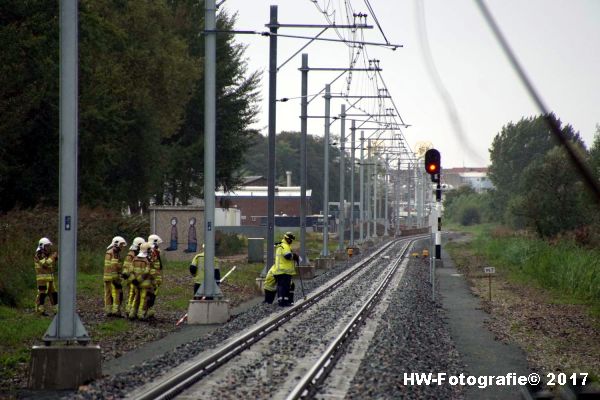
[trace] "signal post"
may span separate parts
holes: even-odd
[[[432,294],[432,298],[435,299],[435,274],[436,262],[440,267],[442,266],[441,253],[441,157],[439,151],[435,149],[429,149],[425,154],[425,167],[426,171],[431,177],[431,181],[436,184],[436,199],[437,229],[435,232],[435,255],[433,258],[430,254],[431,260],[431,272]]]

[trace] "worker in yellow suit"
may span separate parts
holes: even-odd
[[[268,272],[263,283],[263,287],[265,298],[263,303],[272,304],[275,298],[277,291],[277,284],[273,272],[275,265],[273,265],[268,271]]]
[[[296,239],[292,232],[286,232],[283,237],[281,242],[277,243],[276,246],[275,261],[273,273],[277,283],[277,297],[279,306],[288,306],[292,305],[291,292],[292,276],[296,274],[295,265],[299,258],[297,254],[292,251],[291,246],[292,242]]]
[[[35,301],[36,312],[40,315],[48,315],[45,310],[44,305],[47,296],[55,314],[57,312],[58,296],[55,285],[54,274],[57,265],[58,256],[56,252],[51,252],[52,243],[48,238],[44,237],[39,240],[34,257],[34,266],[36,274],[36,283],[38,292]]]
[[[128,289],[127,302],[125,306],[125,313],[129,315],[133,304],[137,296],[139,299],[139,293],[135,294],[138,290],[138,286],[133,284],[132,282],[135,276],[133,272],[133,259],[136,257],[140,250],[140,244],[145,243],[145,239],[140,237],[136,237],[131,245],[123,263],[122,277],[124,281],[123,283]],[[137,303],[135,307],[137,308]]]
[[[150,266],[151,262],[150,258],[151,244],[146,242],[140,245],[140,251],[132,262],[133,273],[135,276],[132,283],[137,286],[137,297],[135,298],[130,311],[129,317],[134,318],[136,317],[141,320],[145,320],[147,317],[148,303],[149,295],[154,293],[152,278],[150,274]]]
[[[151,247],[149,251],[150,267],[149,275],[151,276],[150,281],[152,285],[152,290],[146,290],[147,297],[147,307],[146,318],[152,318],[155,314],[154,307],[159,288],[162,283],[162,274],[163,264],[161,258],[161,252],[159,246],[163,241],[157,234],[151,234],[148,239],[148,243],[150,243]]]
[[[195,255],[189,267],[190,273],[194,279],[193,293],[193,297],[196,298],[196,293],[200,287],[203,281],[204,277],[204,244],[202,244],[202,252]],[[214,279],[217,285],[219,285],[221,276],[220,269],[220,260],[215,257],[214,260]]]
[[[121,316],[121,311],[120,309],[123,296],[122,287],[122,280],[121,276],[122,272],[121,251],[127,244],[124,238],[120,236],[115,236],[107,248],[104,260],[104,272],[103,276],[104,284],[104,294],[105,316]]]

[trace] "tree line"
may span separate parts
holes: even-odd
[[[203,196],[204,52],[203,28],[204,4],[199,0],[159,0],[148,2],[117,0],[80,0],[79,6],[79,202],[84,205],[117,207],[135,212],[145,208],[152,197],[159,204],[186,204],[193,196]],[[2,51],[0,70],[0,211],[44,205],[56,205],[58,200],[59,132],[58,119],[59,85],[59,2],[42,0],[5,0],[0,6],[0,44]],[[249,127],[257,115],[259,72],[247,71],[243,46],[234,42],[233,34],[218,34],[217,39],[217,150],[216,183],[228,189],[240,181],[239,172],[244,154],[255,134]],[[233,30],[236,17],[220,11],[217,18],[217,29]]]
[[[534,231],[541,237],[551,237],[568,232],[577,231],[580,236],[585,237],[594,236],[591,227],[600,225],[600,211],[597,204],[565,152],[549,129],[546,119],[550,118],[555,120],[561,128],[561,134],[574,145],[581,159],[590,165],[597,179],[600,179],[600,124],[597,128],[592,146],[588,149],[578,133],[570,124],[564,125],[554,114],[523,118],[515,123],[511,122],[505,125],[495,137],[489,150],[491,163],[488,172],[495,189],[480,195],[468,188],[460,188],[447,193],[445,204],[446,215],[457,222],[468,224],[484,221],[498,221],[516,229],[528,229]]]

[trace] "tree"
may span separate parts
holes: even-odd
[[[160,204],[165,199],[179,199],[185,202],[202,187],[203,153],[203,61],[202,18],[203,2],[199,0],[162,0],[147,2],[112,0],[80,0],[79,5],[79,95],[79,188],[81,204],[127,207],[134,211],[145,207],[153,195]],[[58,156],[59,150],[58,113],[59,76],[58,3],[41,0],[6,0],[0,4],[0,44],[3,56],[0,73],[0,212],[16,206],[56,205],[58,201]],[[257,72],[248,76],[243,58],[244,48],[233,42],[233,35],[218,35],[217,118],[217,183],[229,187],[237,182],[237,173],[251,137],[248,127],[256,114]],[[218,27],[225,30],[233,28],[234,19],[220,12]]]
[[[204,58],[204,41],[199,39],[204,29],[203,14],[203,2],[195,0],[173,0],[169,2],[178,21],[179,35],[187,40],[189,55],[199,62],[200,67],[195,72],[196,76],[192,86],[192,95],[185,107],[185,114],[182,124],[173,136],[164,139],[163,144],[169,147],[165,173],[164,191],[156,193],[156,199],[159,204],[163,202],[187,204],[191,198],[203,196],[204,112],[204,74],[201,66]],[[216,185],[229,190],[241,181],[238,172],[243,162],[243,156],[253,142],[256,133],[248,127],[254,122],[257,112],[259,72],[248,73],[244,55],[244,46],[235,43],[233,34],[221,33],[217,35],[216,114]],[[230,16],[221,10],[217,18],[217,29],[225,31],[234,29],[235,16]]]
[[[500,133],[495,136],[490,149],[491,164],[489,168],[489,175],[496,188],[495,195],[495,203],[502,209],[506,209],[511,197],[526,192],[527,188],[522,179],[522,172],[531,164],[543,159],[548,152],[558,144],[548,126],[546,119],[554,119],[561,127],[561,122],[553,114],[549,115],[525,118],[514,124],[512,122],[503,127]],[[584,147],[582,140],[569,124],[561,128],[562,134],[580,148]]]
[[[600,180],[600,124],[596,124],[596,130],[593,143],[589,151],[589,158],[592,171],[597,179]]]
[[[526,189],[521,201],[522,213],[530,227],[534,228],[540,236],[547,237],[579,227],[585,222],[585,208],[583,194],[583,185],[576,171],[571,165],[567,156],[562,148],[555,147],[546,154],[543,159],[530,164],[523,173],[523,182]]]
[[[0,46],[2,50],[2,60],[0,64],[0,145],[0,211],[9,210],[15,206],[29,207],[39,204],[56,204],[58,197],[58,24],[58,2],[39,1],[5,0],[0,5]]]
[[[129,206],[133,211],[148,204],[149,198],[162,184],[164,166],[162,154],[168,151],[161,142],[172,136],[180,126],[185,105],[189,97],[189,86],[193,83],[198,62],[189,57],[186,41],[177,34],[175,19],[170,9],[162,2],[117,2],[110,0],[89,1],[82,2],[80,16],[81,68],[80,181],[82,203],[96,205]]]

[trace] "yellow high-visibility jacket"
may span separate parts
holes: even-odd
[[[267,274],[263,283],[263,289],[265,290],[272,291],[276,291],[276,281],[274,276],[273,273],[275,266],[272,266],[269,270]]]
[[[196,269],[196,273],[197,274],[193,275],[194,283],[199,284],[203,283],[204,275],[203,269],[204,267],[204,252],[202,252],[193,257],[191,264],[197,267]],[[214,257],[214,270],[220,269],[220,260]],[[202,269],[202,274],[201,272]]]
[[[274,275],[279,275],[283,274],[294,275],[296,274],[294,261],[292,257],[293,253],[289,244],[285,240],[280,243],[276,245],[275,263],[274,266],[275,268],[273,272]]]

